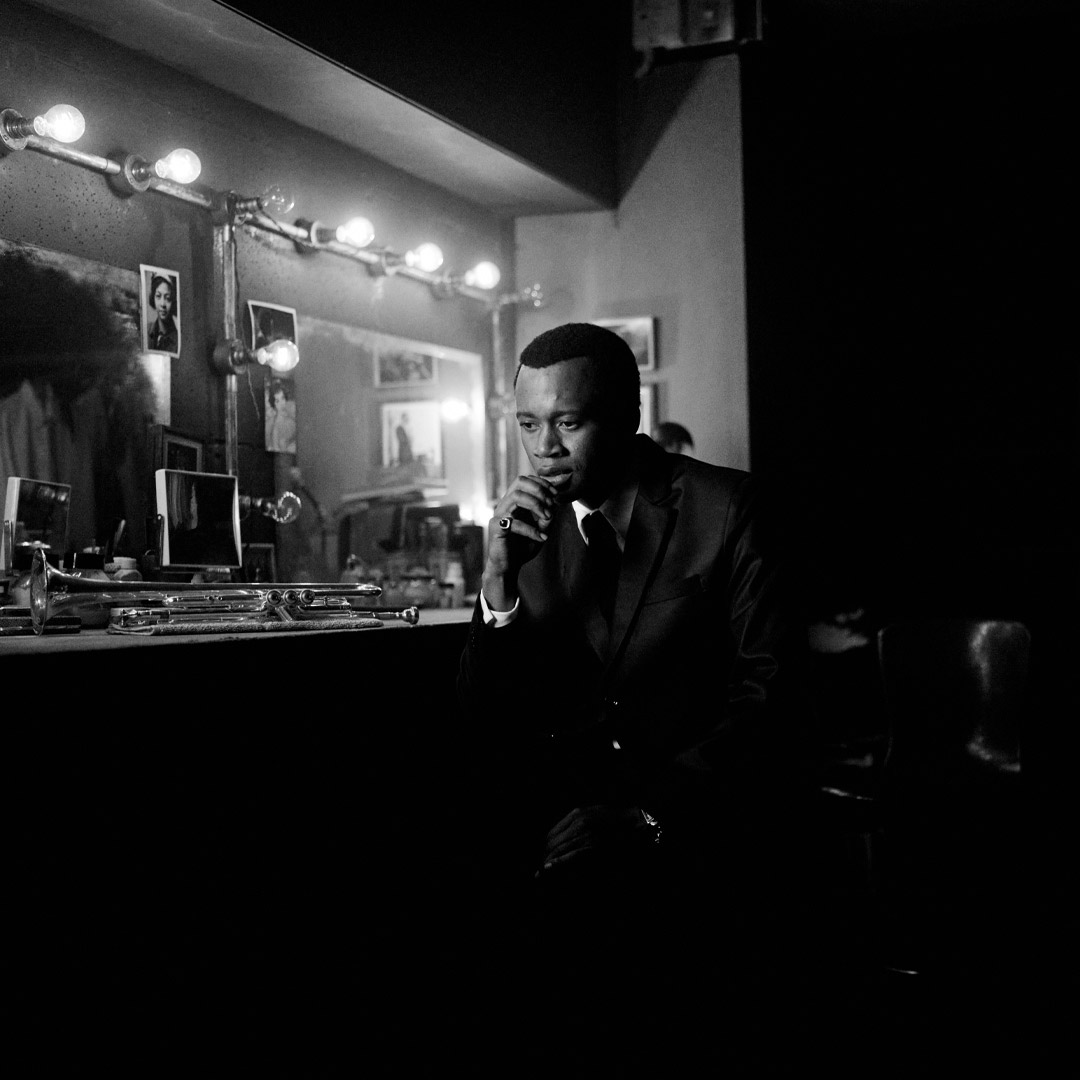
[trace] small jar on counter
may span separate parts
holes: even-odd
[[[143,581],[142,575],[138,567],[138,559],[128,556],[115,556],[112,561],[105,563],[104,568],[106,574],[114,581]]]

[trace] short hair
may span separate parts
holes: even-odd
[[[150,283],[149,298],[152,303],[159,284],[164,284],[169,289],[171,301],[175,299],[175,289],[171,278],[164,275],[157,274],[153,276]]]
[[[666,449],[670,449],[682,445],[693,447],[694,441],[688,429],[679,423],[671,421],[665,421],[658,424],[653,440]]]
[[[560,325],[539,334],[522,351],[514,379],[515,388],[522,367],[543,368],[569,359],[586,358],[604,393],[605,399],[629,409],[640,410],[640,374],[634,353],[624,339],[610,329],[593,324],[577,322]]]

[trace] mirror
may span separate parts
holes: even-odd
[[[70,487],[67,544],[71,551],[94,546],[140,557],[145,549],[145,522],[151,470],[147,431],[159,407],[152,362],[138,350],[139,283],[136,273],[0,238],[0,296],[5,314],[4,348],[0,358],[0,485],[10,477],[29,477]]]

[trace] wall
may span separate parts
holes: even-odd
[[[297,202],[289,216],[338,223],[360,212],[375,222],[378,242],[401,252],[423,239],[434,239],[445,251],[448,266],[464,268],[487,256],[512,276],[512,248],[505,225],[474,205],[308,131],[21,4],[0,0],[0,82],[7,87],[5,103],[27,115],[62,100],[78,106],[87,118],[87,132],[75,148],[105,157],[118,150],[154,158],[179,145],[196,150],[204,164],[197,188],[257,195],[274,182],[290,188]],[[151,192],[129,198],[117,197],[101,174],[27,150],[0,157],[0,236],[135,271],[142,262],[179,271],[184,351],[172,364],[172,426],[207,445],[207,463],[223,472],[224,379],[212,373],[207,361],[219,330],[215,313],[212,220],[206,210]],[[424,284],[404,279],[375,279],[360,264],[328,254],[300,254],[292,243],[258,230],[238,229],[239,303],[254,299],[295,307],[298,314],[490,355],[490,321],[483,304],[470,300],[438,301]],[[331,508],[341,492],[321,488],[319,459],[303,456],[304,401],[298,397],[298,459],[264,453],[260,369],[239,378],[240,491],[268,496],[282,489],[294,464],[321,505]],[[274,525],[263,518],[245,523],[245,540],[272,540]]]
[[[1064,23],[1031,42],[1009,26],[896,38],[850,46],[761,50],[745,57],[743,96],[747,172],[752,442],[755,465],[790,483],[792,512],[815,604],[866,608],[876,620],[951,614],[1020,618],[1056,634],[1063,573],[1073,575],[1077,537],[1061,493],[1076,490],[1076,350],[1071,314],[1077,285],[1075,220],[1068,133],[1075,124],[1076,90],[1072,56],[1075,36]]]
[[[704,460],[741,469],[750,466],[742,205],[742,158],[737,57],[727,56],[705,62],[616,211],[519,218],[515,226],[518,283],[541,282],[549,301],[543,309],[521,309],[518,319],[517,351],[538,333],[558,323],[603,317],[649,315],[658,318],[657,367],[642,380],[658,384],[657,418],[683,422],[695,436],[697,455]]]

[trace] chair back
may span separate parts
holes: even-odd
[[[877,644],[888,735],[879,796],[883,839],[878,849],[882,951],[890,968],[902,971],[960,970],[996,973],[1008,969],[1015,951],[1016,914],[1024,889],[1019,781],[1030,642],[1029,630],[1018,621],[945,619],[891,623],[879,631]]]
[[[885,771],[891,776],[917,774],[922,783],[934,787],[954,783],[960,776],[971,779],[1020,773],[1020,721],[1026,689],[1030,649],[1030,632],[1021,622],[1000,620],[944,619],[892,623],[878,631],[878,653],[888,731]]]

